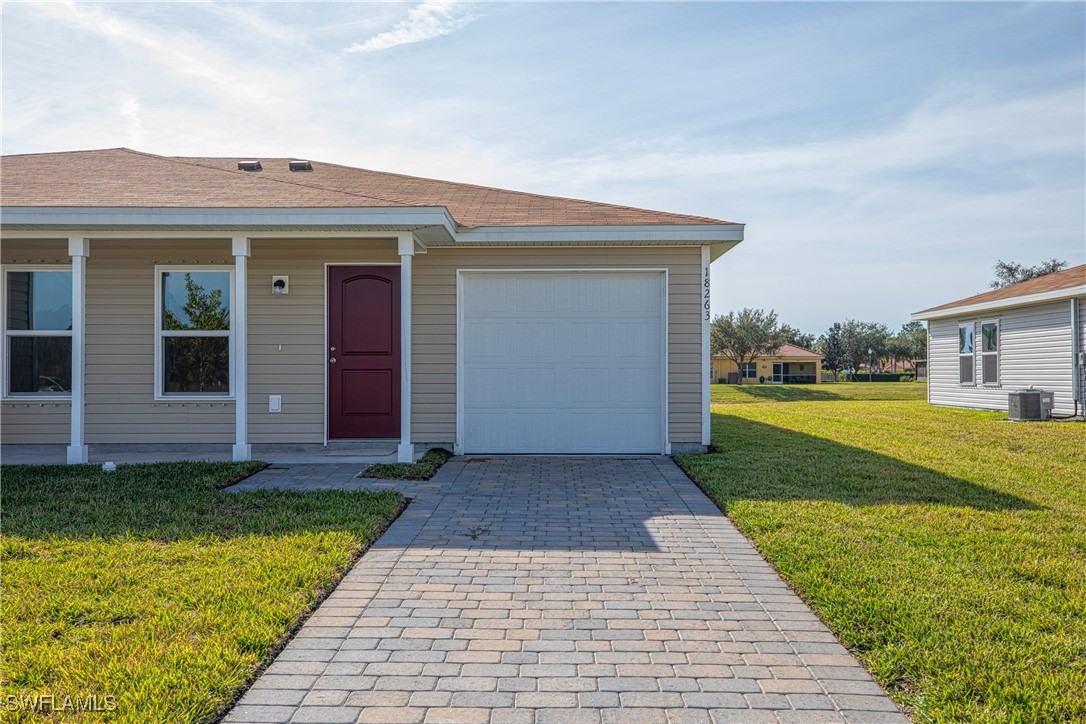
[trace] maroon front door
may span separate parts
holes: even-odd
[[[327,361],[329,373],[329,437],[334,438],[400,438],[400,269],[395,266],[370,267],[329,267],[329,320]]]

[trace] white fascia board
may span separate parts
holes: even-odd
[[[313,227],[364,230],[370,228],[413,230],[428,227],[440,227],[451,240],[455,232],[456,224],[445,207],[341,207],[319,208],[158,208],[136,207],[2,207],[0,211],[0,222],[6,230],[33,228],[75,228],[93,230],[165,229],[266,230],[304,229]]]
[[[1002,299],[935,310],[920,311],[912,314],[911,319],[915,321],[922,321],[966,316],[986,312],[1063,300],[1078,297],[1086,297],[1086,285],[1080,285],[1062,289]]]
[[[286,232],[309,232],[339,234],[351,232],[413,231],[421,242],[430,246],[455,246],[639,244],[713,245],[715,257],[743,240],[744,224],[665,224],[643,225],[501,226],[459,229],[446,207],[238,208],[62,207],[1,207],[0,212],[0,231],[8,238],[39,236],[45,233],[75,229],[85,232],[114,232],[118,234],[149,232],[195,232],[244,231],[251,239]]]
[[[480,227],[459,231],[453,245],[549,244],[578,243],[688,243],[692,245],[706,245],[718,242],[742,242],[744,224],[656,224],[652,225],[611,225],[537,226],[524,227],[518,226]]]

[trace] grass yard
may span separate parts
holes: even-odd
[[[99,707],[116,706],[109,719],[126,722],[214,721],[369,543],[394,519],[405,503],[398,494],[330,491],[300,493],[267,491],[225,494],[219,488],[262,467],[261,463],[168,463],[120,467],[115,474],[104,473],[94,466],[5,466],[2,470],[3,495],[2,528],[3,595],[0,601],[3,694],[26,702],[39,695],[52,695],[58,709],[66,697],[96,697]],[[72,710],[41,717],[24,708],[3,713],[11,721],[69,720],[78,717]]]
[[[681,456],[678,460],[917,721],[1086,721],[1086,423],[1009,423],[1005,414],[934,407],[925,403],[923,383],[839,383],[804,387],[713,386],[713,438],[718,454]]]
[[[423,481],[432,479],[441,466],[454,455],[449,451],[441,448],[432,448],[414,463],[379,463],[371,465],[362,471],[358,477],[364,477],[384,479],[407,480]]]

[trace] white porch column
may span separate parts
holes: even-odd
[[[401,275],[401,402],[400,406],[401,424],[401,436],[397,451],[397,461],[402,462],[414,462],[414,446],[411,440],[411,365],[412,331],[412,262],[415,249],[413,234],[401,234],[398,238],[398,249],[401,261],[400,271]]]
[[[247,264],[251,251],[250,239],[246,237],[232,237],[232,252],[235,258],[234,293],[233,307],[231,311],[231,322],[234,332],[234,353],[233,357],[235,412],[235,442],[232,449],[232,460],[237,461],[246,461],[251,459],[251,446],[248,442],[247,350]]]
[[[711,390],[712,364],[710,339],[711,335],[710,325],[711,321],[710,288],[711,280],[710,269],[711,265],[710,246],[701,246],[701,260],[703,271],[702,303],[700,312],[701,318],[702,395],[702,445],[707,446],[712,445],[711,432]]]
[[[86,264],[90,251],[90,240],[82,237],[70,237],[68,241],[69,251],[72,261],[72,368],[71,391],[71,423],[70,444],[67,448],[67,464],[87,463],[89,458],[89,447],[85,444],[84,425],[85,395],[85,342]]]

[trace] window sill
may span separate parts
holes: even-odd
[[[69,395],[66,396],[40,395],[26,394],[28,395],[11,395],[3,397],[0,402],[7,403],[29,403],[34,402],[38,403],[49,402],[71,402],[73,398]]]
[[[190,396],[172,396],[166,397],[158,396],[154,397],[154,402],[175,403],[200,402],[234,402],[236,398],[232,396],[228,397],[220,396],[194,395]]]

